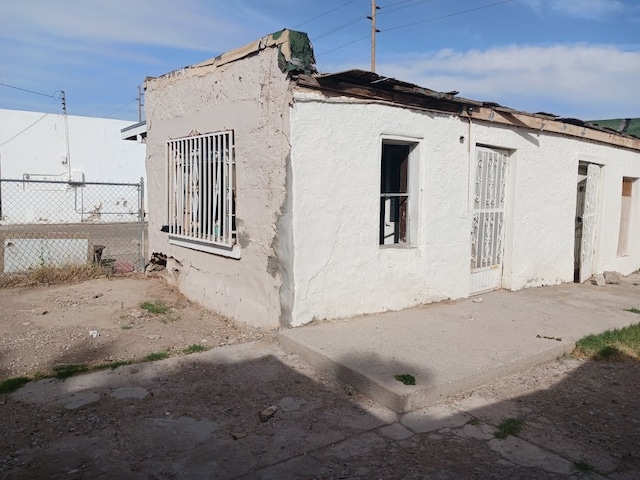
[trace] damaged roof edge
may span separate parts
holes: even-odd
[[[253,55],[267,48],[278,47],[278,66],[283,73],[292,74],[298,73],[309,74],[316,73],[314,52],[307,33],[287,29],[283,29],[263,37],[242,47],[224,53],[218,56],[196,64],[172,71],[157,77],[146,77],[145,82],[158,78],[168,77],[187,69],[211,66],[218,67]]]
[[[442,93],[412,84],[366,71],[358,70],[349,70],[343,72],[319,75],[299,75],[294,79],[300,87],[329,92],[339,95],[446,113],[453,114],[460,117],[525,128],[529,130],[551,132],[619,146],[640,151],[640,138],[626,133],[614,131],[576,119],[562,118],[546,113],[531,113],[520,111],[491,102],[480,102],[456,96],[457,92]]]

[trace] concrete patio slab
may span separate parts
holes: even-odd
[[[470,390],[502,376],[549,361],[571,351],[576,341],[586,335],[638,323],[640,316],[625,310],[640,305],[640,275],[625,277],[620,285],[567,284],[556,286],[527,289],[519,292],[497,291],[467,299],[428,305],[406,310],[333,321],[282,331],[277,338],[286,349],[299,354],[314,366],[351,385],[374,400],[400,413],[411,411],[430,405],[444,398]],[[406,385],[394,378],[402,373],[415,376],[416,386]]]

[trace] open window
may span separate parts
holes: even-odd
[[[417,144],[413,142],[406,142],[391,140],[383,140],[381,158],[380,206],[379,245],[409,244],[411,240],[410,235],[410,197],[411,171],[410,162],[411,154]]]

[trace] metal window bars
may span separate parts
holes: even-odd
[[[172,237],[231,248],[236,242],[235,213],[235,151],[233,130],[207,134],[200,134],[167,141],[167,183],[168,189],[167,214],[168,232]]]

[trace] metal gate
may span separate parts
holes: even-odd
[[[473,219],[471,235],[471,270],[470,293],[475,294],[500,288],[502,276],[503,246],[505,213],[506,184],[508,167],[508,160],[506,151],[483,147],[477,147],[476,154],[476,161],[471,166],[471,170],[473,201]]]
[[[74,181],[41,179],[33,175],[25,175],[24,179],[0,179],[0,276],[24,272],[43,266],[62,267],[97,262],[108,266],[119,265],[121,269],[143,271],[145,259],[145,237],[144,184],[142,179],[137,183],[75,182]]]

